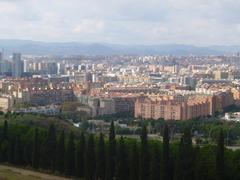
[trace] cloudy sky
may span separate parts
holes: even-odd
[[[203,45],[211,45],[240,44],[240,0],[0,0],[0,38],[11,39],[24,39],[46,41],[66,41],[89,42],[100,42],[130,44],[160,44],[171,43]]]

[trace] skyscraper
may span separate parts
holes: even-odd
[[[48,73],[52,75],[57,75],[58,73],[58,66],[56,62],[52,62],[48,63]]]
[[[0,73],[4,72],[2,71],[3,67],[3,54],[4,53],[0,52]]]
[[[21,77],[21,76],[23,72],[23,63],[21,59],[21,54],[19,53],[13,53],[12,61],[13,59],[12,66],[13,64],[12,73],[13,77]]]
[[[29,68],[29,64],[27,60],[23,60],[23,71],[24,73],[28,72]]]
[[[4,60],[3,59],[3,55],[1,51],[0,53],[0,61]]]

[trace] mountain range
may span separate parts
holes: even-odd
[[[240,46],[223,46],[225,45],[217,46],[206,46],[204,47],[192,45],[176,44],[170,44],[148,45],[123,45],[119,44],[97,43],[91,43],[69,42],[46,42],[26,40],[0,39],[0,47],[4,52],[5,56],[11,54],[14,52],[19,52],[23,54],[46,55],[224,55],[235,54],[240,52]]]

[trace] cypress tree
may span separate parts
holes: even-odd
[[[86,154],[85,165],[85,179],[88,180],[94,180],[95,178],[96,162],[95,153],[95,149],[94,138],[92,134],[89,137],[88,142]]]
[[[128,174],[129,174],[128,170],[127,153],[126,148],[123,137],[121,135],[121,138],[119,142],[117,154],[117,158],[116,175],[116,179],[119,180],[128,180]]]
[[[112,120],[109,134],[109,139],[108,154],[107,161],[106,178],[108,180],[112,180],[114,178],[115,172],[115,168],[116,164],[115,166],[116,161],[115,163],[116,155],[116,147],[115,130],[114,123]]]
[[[163,135],[163,173],[162,171],[163,176],[163,180],[171,180],[171,172],[170,168],[171,168],[170,156],[169,139],[169,130],[168,125],[165,125]]]
[[[84,174],[85,170],[84,171],[85,157],[85,138],[84,133],[81,133],[80,141],[78,142],[76,152],[76,173],[78,177],[83,178],[84,178]]]
[[[182,137],[181,140],[179,148],[179,155],[176,172],[175,175],[175,179],[178,180],[194,180],[194,171],[193,167],[194,165],[193,161],[194,159],[192,145],[191,130],[188,128],[186,128]]]
[[[150,171],[150,180],[159,180],[160,178],[160,158],[159,147],[158,149],[157,145],[155,145],[152,153]]]
[[[69,138],[67,146],[66,155],[66,162],[65,166],[66,164],[65,171],[66,175],[71,176],[75,175],[75,151],[74,136],[73,132],[71,132]]]
[[[217,179],[220,180],[224,180],[225,175],[224,168],[225,170],[224,165],[224,134],[222,130],[222,128],[219,134],[217,147],[216,160],[216,167]]]
[[[40,154],[39,149],[40,151],[40,144],[39,135],[38,128],[35,128],[34,138],[33,145],[32,161],[32,164],[33,168],[37,169],[38,167],[39,169]]]
[[[97,161],[96,176],[98,180],[104,180],[105,178],[105,170],[106,172],[105,168],[106,164],[105,149],[105,143],[103,134],[101,132],[98,144],[98,150]]]
[[[140,168],[140,178],[141,180],[145,180],[149,178],[149,152],[148,147],[147,130],[145,124],[142,128],[141,139],[141,151]]]
[[[54,171],[55,167],[56,148],[56,132],[55,127],[52,123],[49,128],[45,144],[44,148],[44,152],[43,167],[50,170]]]
[[[11,146],[11,142],[9,142],[8,135],[8,121],[6,120],[4,121],[3,132],[1,142],[1,146],[0,151],[1,149],[0,157],[2,158],[0,158],[2,162],[7,162],[9,158],[8,155],[9,155],[9,151]]]
[[[8,160],[8,163],[13,164],[14,164],[14,160],[15,150],[15,138],[12,138],[12,139],[9,144]]]
[[[22,163],[22,159],[21,154],[22,156],[21,148],[21,144],[19,136],[18,137],[17,135],[16,140],[14,151],[14,164],[17,165],[21,165]]]
[[[65,166],[65,133],[66,132],[62,131],[59,138],[57,143],[56,154],[56,170],[61,173],[63,173],[65,168],[64,164]]]
[[[6,119],[4,122],[3,131],[3,135],[2,139],[5,140],[8,138],[8,122]]]
[[[129,179],[132,180],[138,180],[139,178],[139,153],[138,148],[136,144],[136,142],[135,142],[132,147],[131,149],[130,158],[130,163],[129,161],[130,165],[129,170],[130,170],[129,177],[130,175]]]
[[[45,163],[46,160],[44,159],[49,157],[45,154],[46,150],[46,146],[45,148],[47,136],[48,132],[47,131],[43,131],[43,135],[42,133],[41,138],[40,155],[40,158],[41,156],[40,161],[40,168],[42,169],[46,169],[46,161]]]
[[[24,165],[27,166],[33,166],[33,142],[31,141],[29,141],[25,143],[23,152],[24,156],[23,159],[24,157]],[[38,149],[39,153],[39,167],[40,165],[41,153],[41,149],[39,145],[39,151]]]

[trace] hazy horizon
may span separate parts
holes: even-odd
[[[41,43],[50,43],[48,44],[55,43],[59,44],[64,43],[68,43],[87,44],[91,45],[92,44],[110,45],[135,46],[159,46],[163,45],[164,46],[171,45],[188,46],[203,47],[220,46],[240,46],[240,41],[239,44],[217,44],[203,45],[183,43],[160,43],[162,42],[156,43],[135,43],[121,43],[98,41],[84,41],[64,40],[43,40],[28,39],[14,38],[0,38],[0,41],[21,41]]]
[[[120,1],[102,0],[91,0],[87,1],[81,0],[44,0],[40,1],[34,0],[0,0],[0,19],[1,23],[0,30],[0,39],[18,39],[51,42],[80,42],[101,43],[143,45],[170,44],[189,44],[198,46],[221,45],[240,45],[240,15],[239,13],[240,3],[233,0],[214,0],[210,1],[204,0],[151,0],[147,1],[141,0],[124,0]]]

